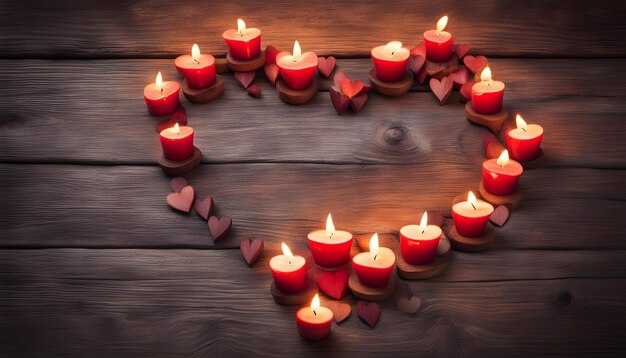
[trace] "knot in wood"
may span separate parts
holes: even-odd
[[[392,145],[397,144],[403,141],[405,137],[405,130],[403,127],[395,126],[397,127],[392,127],[387,129],[385,132],[384,138],[387,143]]]
[[[563,290],[558,293],[558,297],[557,298],[559,303],[563,306],[568,306],[572,303],[573,299],[573,293],[567,290]]]

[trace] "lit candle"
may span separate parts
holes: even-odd
[[[293,49],[293,54],[286,51],[280,52],[276,58],[276,63],[283,80],[288,87],[294,90],[302,90],[306,89],[312,84],[318,65],[318,58],[316,54],[312,52],[301,53],[301,47],[296,39]]]
[[[503,98],[505,89],[505,84],[502,82],[492,80],[492,74],[489,67],[485,67],[480,76],[481,80],[472,86],[471,97],[472,108],[476,113],[487,115],[499,113],[502,109]]]
[[[405,74],[407,67],[410,54],[410,50],[403,47],[402,42],[396,41],[391,41],[385,45],[374,47],[371,51],[371,56],[374,63],[376,78],[381,81],[393,83],[402,80]]]
[[[281,247],[284,254],[275,256],[270,260],[270,266],[275,285],[278,290],[287,293],[296,293],[302,291],[306,285],[306,260],[301,256],[294,256],[286,244],[282,242]]]
[[[362,284],[369,287],[382,287],[386,286],[393,269],[395,262],[395,255],[392,250],[384,247],[379,247],[378,235],[375,233],[370,240],[370,251],[358,254],[353,257],[352,264],[355,273]]]
[[[175,112],[179,105],[179,98],[180,86],[177,82],[171,81],[167,81],[163,82],[161,72],[159,72],[156,77],[155,83],[147,85],[144,89],[144,98],[149,112],[156,116],[164,116],[169,115]]]
[[[206,54],[201,54],[198,45],[193,44],[191,55],[182,55],[176,58],[175,65],[178,71],[184,75],[190,88],[199,89],[207,88],[213,85],[216,79],[215,59],[212,55]]]
[[[416,265],[424,264],[430,262],[435,256],[440,239],[442,235],[442,231],[439,226],[427,224],[428,220],[427,212],[424,212],[421,220],[420,225],[409,225],[403,226],[400,230],[400,235],[401,253],[404,260],[409,264]]]
[[[444,16],[436,23],[436,30],[431,30],[424,32],[424,41],[426,52],[426,56],[428,60],[436,62],[446,62],[451,58],[453,49],[453,41],[451,33],[444,31],[448,21],[448,16]]]
[[[332,220],[331,214],[329,212],[326,223],[326,229],[319,229],[311,231],[307,236],[309,246],[316,264],[320,266],[329,268],[341,266],[349,262],[350,258],[350,252],[352,245],[352,234],[346,231],[336,230]]]
[[[318,294],[316,294],[313,299],[310,307],[304,307],[298,310],[296,314],[296,322],[298,330],[301,336],[309,340],[321,340],[330,335],[332,326],[333,314],[331,310],[326,307],[321,306]]]
[[[519,161],[526,161],[534,159],[538,156],[543,135],[543,129],[540,125],[534,124],[528,125],[519,114],[516,117],[516,124],[517,128],[509,131],[506,135],[506,143],[507,147],[510,152],[511,157]]]
[[[453,218],[456,229],[459,234],[465,237],[477,237],[483,235],[487,222],[494,209],[492,205],[483,201],[477,200],[474,194],[470,191],[468,195],[468,199],[469,200],[452,205],[452,210]]]
[[[520,177],[523,172],[523,167],[516,161],[509,158],[509,152],[505,149],[497,159],[490,159],[483,162],[482,169],[483,186],[489,193],[497,195],[508,195],[514,192],[518,183]]]
[[[160,132],[160,137],[163,153],[166,159],[174,161],[179,161],[187,159],[192,156],[194,148],[193,144],[194,136],[194,131],[192,127],[184,126],[180,128],[177,122],[174,127],[165,129]]]
[[[229,48],[229,53],[234,59],[243,61],[255,59],[260,55],[261,49],[261,31],[257,28],[247,28],[245,22],[241,19],[237,19],[237,29],[228,29],[223,33],[223,37]]]

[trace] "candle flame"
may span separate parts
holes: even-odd
[[[480,75],[481,81],[486,81],[488,82],[492,80],[492,73],[489,66],[488,66],[484,68]]]
[[[468,198],[467,200],[474,210],[476,210],[476,204],[477,200],[475,194],[471,191],[470,190],[468,194]]]
[[[448,16],[443,16],[443,17],[439,19],[436,25],[436,29],[437,33],[442,32],[445,28],[448,22]]]
[[[391,41],[385,45],[385,52],[390,53],[388,54],[394,55],[396,51],[400,49],[403,45],[402,42],[398,41]]]
[[[302,51],[301,53],[301,48],[298,41],[296,40],[294,44],[292,56],[294,61],[298,61],[301,57]]]
[[[518,129],[522,129],[525,133],[527,130],[527,124],[523,118],[518,114],[516,116],[516,125]]]
[[[246,29],[246,25],[244,21],[243,20],[239,18],[237,21],[238,33],[241,35],[243,35],[243,33]]]
[[[313,299],[310,306],[312,311],[314,315],[317,315],[317,311],[319,310],[320,306],[320,301],[319,296],[320,295],[316,294]]]
[[[501,167],[503,167],[508,163],[509,159],[509,155],[508,150],[505,149],[501,154],[497,160],[497,164]]]
[[[285,243],[283,243],[285,242],[281,243],[281,247],[284,255],[288,257],[290,261],[294,257],[291,251]]]
[[[331,213],[329,213],[327,218],[326,225],[326,232],[327,234],[332,236],[333,233],[334,235],[335,229],[332,218]]]
[[[427,211],[425,211],[421,219],[420,225],[420,229],[422,233],[424,233],[427,227],[428,220]]]
[[[172,131],[173,133],[178,135],[179,133],[180,135],[180,128],[178,123],[177,122],[174,126],[173,128],[172,126]]]
[[[379,249],[379,242],[377,233],[375,233],[370,240],[370,254],[373,260],[376,260]]]
[[[193,60],[197,63],[199,63],[201,55],[200,50],[197,44],[194,44],[192,47],[192,52],[191,50]]]
[[[162,91],[162,87],[163,81],[161,73],[162,72],[158,72],[155,82],[157,90]]]

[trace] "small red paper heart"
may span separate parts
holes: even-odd
[[[471,80],[467,79],[469,80],[460,88],[460,100],[463,104],[464,103],[471,100],[471,94],[472,88],[475,83],[475,81]]]
[[[441,79],[441,81],[435,78],[431,78],[429,84],[430,84],[430,88],[435,96],[439,99],[440,104],[443,105],[447,100],[452,91],[453,85],[453,81],[449,77],[445,77]]]
[[[422,68],[425,62],[425,57],[424,57],[420,55],[415,55],[417,56],[411,56],[409,59],[408,67],[414,74],[418,74],[419,72]]]
[[[502,227],[506,222],[508,219],[510,213],[508,208],[504,205],[499,205],[501,206],[496,207],[492,213],[489,219],[493,224],[499,226],[497,227]]]
[[[236,72],[235,71],[234,76],[238,83],[244,87],[244,89],[247,89],[250,85],[254,79],[256,75],[256,71],[248,71],[246,72]]]
[[[396,304],[398,309],[413,316],[420,309],[422,302],[420,298],[416,296],[411,296],[410,298],[402,297],[398,299]]]
[[[330,309],[333,313],[333,317],[337,325],[350,316],[351,312],[351,306],[345,303],[333,301],[327,301],[329,302],[324,302],[324,306]]]
[[[177,123],[180,125],[187,125],[188,121],[185,109],[180,105],[177,110],[169,117],[157,123],[155,129],[158,134],[165,129],[173,127]]]
[[[421,43],[421,44],[417,46],[410,50],[410,55],[413,56],[421,56],[422,58],[426,58],[426,49],[424,43]]]
[[[333,79],[335,86],[337,86],[339,88],[341,84],[341,82],[346,76],[345,77],[345,72],[341,71],[337,71],[339,72],[336,72],[334,77]]]
[[[213,207],[213,200],[211,196],[207,196],[203,199],[201,199],[197,198],[194,203],[194,208],[198,215],[202,217],[204,220],[208,220],[208,219],[211,215],[211,214]]]
[[[350,105],[356,114],[360,111],[366,102],[368,98],[368,97],[367,93],[361,93],[351,99],[350,100]]]
[[[336,59],[332,56],[327,57],[329,58],[319,57],[318,58],[318,70],[323,77],[328,79],[330,75],[334,69],[336,65]]]
[[[347,288],[350,274],[346,269],[342,269],[335,272],[325,272],[319,277],[317,282],[320,290],[329,296],[336,299],[341,299],[345,295]]]
[[[458,70],[452,73],[448,76],[453,82],[455,90],[456,89],[460,89],[467,81],[469,77],[469,73],[466,67],[461,65]]]
[[[371,327],[374,328],[377,323],[380,316],[380,307],[376,302],[357,301],[357,312],[360,318],[365,322]]]
[[[254,263],[260,256],[264,248],[264,241],[258,238],[253,240],[251,239],[243,239],[240,243],[240,249],[245,260],[248,266],[252,266]]]
[[[276,62],[276,58],[278,54],[280,51],[275,47],[271,45],[270,45],[266,47],[265,54],[265,63],[266,65],[271,64],[275,64]]]
[[[208,226],[214,241],[215,242],[219,240],[225,236],[229,233],[232,225],[232,219],[226,216],[219,218],[215,216],[211,216],[208,221]]]
[[[353,81],[347,78],[343,78],[341,81],[340,85],[340,89],[341,93],[342,93],[350,98],[352,98],[359,94],[363,88],[363,84],[362,81],[358,80]]]
[[[470,46],[466,44],[464,44],[458,43],[460,44],[454,44],[454,51],[458,59],[461,60],[466,56],[470,49]]]
[[[261,89],[259,85],[257,84],[253,84],[255,85],[252,85],[246,89],[249,95],[250,95],[257,98],[260,97]]]
[[[339,115],[343,114],[346,110],[350,104],[350,99],[339,91],[337,90],[333,87],[332,86],[329,90],[331,101],[334,107],[338,114]]]
[[[175,192],[181,192],[182,189],[186,186],[187,186],[187,180],[183,177],[175,177],[170,181],[170,185],[171,189]]]
[[[266,64],[264,68],[266,76],[270,82],[271,82],[274,86],[279,76],[279,70],[276,64]]]
[[[505,149],[496,136],[490,131],[484,131],[483,134],[483,147],[485,151],[485,154],[488,159],[498,158],[504,149]]]
[[[475,74],[480,72],[488,65],[488,61],[486,57],[484,56],[477,56],[475,57],[470,55],[466,55],[463,60],[464,63],[468,70]]]
[[[423,67],[416,76],[415,78],[419,83],[423,85],[425,83],[428,76],[428,74],[425,68]]]
[[[167,196],[166,201],[170,207],[183,212],[188,213],[191,209],[195,195],[194,190],[192,186],[186,186],[182,188],[180,193],[177,192],[171,193]]]

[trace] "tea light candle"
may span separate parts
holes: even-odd
[[[523,172],[523,168],[520,163],[509,158],[508,150],[505,149],[497,159],[490,159],[483,162],[482,169],[483,186],[489,193],[497,195],[508,195],[514,192],[518,183],[520,177]]]
[[[336,230],[329,212],[326,223],[326,229],[320,229],[312,231],[307,235],[308,240],[308,244],[312,253],[315,263],[320,266],[329,268],[341,266],[349,262],[350,258],[350,252],[352,245],[352,233],[345,231]]]
[[[312,84],[318,65],[318,58],[316,54],[312,52],[301,53],[301,47],[296,39],[293,49],[293,54],[286,51],[281,52],[277,55],[276,64],[283,80],[288,87],[294,90],[303,90],[308,88]]]
[[[374,47],[371,51],[371,56],[374,63],[376,77],[381,81],[393,83],[402,80],[405,74],[407,68],[410,52],[407,48],[402,47],[402,42],[396,41],[392,41],[385,45]]]
[[[487,115],[499,113],[502,109],[503,98],[505,89],[505,84],[502,82],[492,80],[492,73],[489,67],[485,67],[480,76],[481,81],[473,85],[471,93],[472,108],[476,113]]]
[[[201,54],[198,45],[194,44],[192,47],[191,55],[182,55],[176,58],[175,65],[178,71],[184,75],[190,88],[197,89],[201,89],[210,87],[215,83],[216,79],[215,59],[212,55],[206,54]]]
[[[181,161],[189,158],[192,156],[194,148],[193,144],[194,136],[194,131],[192,127],[187,126],[179,127],[177,122],[174,127],[165,129],[160,132],[160,140],[162,147],[163,153],[166,159],[174,161]]]
[[[245,22],[241,19],[237,19],[237,29],[228,29],[223,33],[223,37],[229,49],[229,54],[235,59],[245,61],[257,58],[261,52],[261,31],[257,28],[247,28]]]
[[[175,112],[179,105],[179,98],[180,86],[177,82],[171,81],[167,81],[163,82],[161,72],[158,72],[155,82],[146,86],[144,89],[144,98],[149,112],[156,116],[164,116],[169,115]]]
[[[322,340],[330,335],[332,326],[333,314],[331,310],[320,305],[320,300],[318,294],[316,294],[313,299],[310,307],[304,307],[298,310],[296,314],[296,322],[298,331],[301,336],[309,340]]]
[[[301,256],[294,256],[286,244],[282,242],[281,247],[284,254],[275,256],[270,260],[270,266],[275,285],[278,290],[287,293],[296,293],[302,291],[306,285],[306,260]]]
[[[446,62],[452,57],[453,45],[453,41],[451,33],[443,31],[448,23],[448,16],[444,16],[436,23],[436,30],[431,30],[424,32],[424,41],[426,52],[426,56],[428,60],[436,62]]]
[[[483,201],[477,200],[474,194],[470,191],[468,195],[468,200],[466,201],[457,203],[452,206],[452,211],[453,219],[457,232],[464,237],[477,237],[483,235],[488,220],[494,209],[492,205]]]
[[[354,270],[359,280],[363,285],[376,288],[386,286],[395,263],[395,255],[392,250],[383,247],[379,247],[378,236],[376,232],[370,240],[370,252],[366,252],[358,254],[353,257],[352,264]]]
[[[414,265],[421,265],[432,261],[435,256],[440,239],[442,235],[442,231],[439,226],[427,224],[428,220],[427,212],[424,212],[419,226],[417,225],[409,225],[403,226],[400,230],[400,235],[401,253],[404,260],[408,263]]]
[[[519,161],[528,161],[534,159],[538,156],[543,135],[543,129],[540,125],[534,124],[528,125],[519,114],[516,117],[516,124],[517,128],[509,131],[506,135],[506,143],[507,147],[510,152],[511,157]]]

